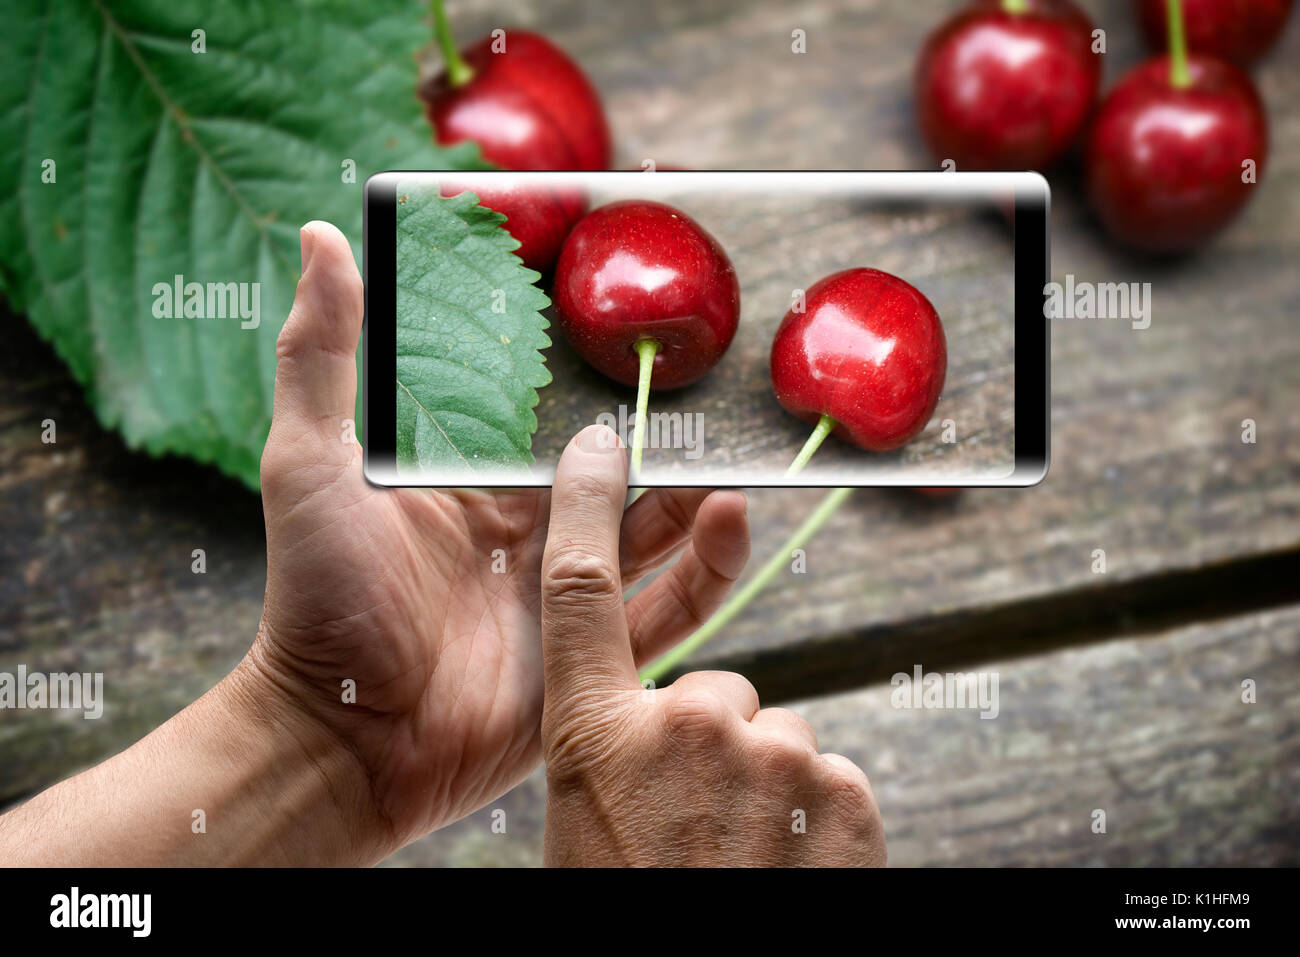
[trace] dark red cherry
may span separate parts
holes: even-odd
[[[508,217],[503,225],[520,244],[516,253],[529,268],[545,273],[554,266],[564,241],[572,227],[585,211],[586,200],[581,191],[522,184],[508,177],[468,174],[462,178],[453,177],[440,180],[440,193],[445,196],[454,196],[467,189],[479,196],[480,204]]]
[[[854,268],[826,276],[806,291],[804,312],[788,311],[778,329],[771,349],[771,375],[774,392],[783,407],[802,420],[816,424],[824,414],[835,420],[834,433],[871,452],[898,448],[924,430],[936,406],[945,380],[947,361],[946,341],[940,318],[927,298],[915,287],[894,275],[871,268]]]
[[[602,374],[627,385],[637,385],[639,366],[635,345],[641,339],[655,339],[661,346],[653,361],[652,382],[656,388],[671,389],[695,382],[719,362],[732,340],[738,326],[740,295],[735,269],[719,243],[688,215],[670,206],[652,201],[630,200],[611,203],[592,211],[575,226],[561,251],[552,291],[558,327],[580,355]]]
[[[1103,101],[1089,132],[1085,155],[1087,192],[1094,211],[1113,236],[1138,249],[1155,253],[1176,253],[1195,247],[1224,226],[1243,208],[1256,187],[1245,179],[1252,160],[1256,179],[1262,178],[1268,153],[1267,121],[1257,93],[1247,74],[1219,58],[1189,54],[1186,85],[1176,86],[1171,79],[1171,57],[1157,57],[1134,68]]]
[[[611,157],[610,133],[598,93],[578,65],[543,36],[523,30],[508,30],[500,37],[487,36],[460,53],[472,74],[457,86],[445,70],[423,88],[426,112],[440,144],[449,145],[468,140],[477,141],[486,160],[501,167],[517,170],[593,170],[609,168]]]
[[[1064,154],[1081,129],[1094,102],[1100,78],[1099,57],[1092,52],[1092,24],[1068,0],[979,0],[941,25],[925,42],[915,72],[916,109],[922,135],[938,160],[953,159],[959,170],[1045,170]]]
[[[1241,66],[1248,66],[1268,51],[1276,42],[1282,33],[1292,6],[1291,0],[1181,0],[1187,44],[1191,51],[1229,59]],[[1142,27],[1152,49],[1163,52],[1168,47],[1168,28],[1166,0],[1136,0]]]

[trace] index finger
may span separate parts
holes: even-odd
[[[579,693],[639,687],[628,633],[619,568],[619,532],[627,486],[627,458],[614,432],[604,426],[589,426],[571,441],[558,462],[552,493],[548,534],[542,565],[542,636],[546,702],[548,708],[566,703]]]

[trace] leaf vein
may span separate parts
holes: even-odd
[[[129,37],[104,6],[102,0],[94,0],[107,26],[117,38],[147,84],[160,102],[164,110],[170,113],[182,132],[182,142],[188,142],[202,161],[211,168],[218,181],[248,218],[259,233],[266,235],[266,230],[261,218],[213,158],[194,131],[192,125],[183,110],[172,100]],[[289,268],[289,263],[273,245],[272,252]]]
[[[468,460],[438,422],[434,414],[421,403],[399,377],[398,384],[408,395],[416,405],[428,418],[443,436],[449,446],[466,465],[470,465]]]

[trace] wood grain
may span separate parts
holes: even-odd
[[[1251,866],[1300,864],[1300,605],[1243,617],[1212,626],[1193,626],[1019,660],[984,662],[978,671],[997,675],[997,717],[986,721],[974,710],[906,710],[893,707],[889,683],[856,692],[789,705],[814,725],[822,751],[842,753],[867,771],[884,818],[891,866]],[[487,808],[402,850],[387,861],[400,866],[540,865],[545,788],[539,773]],[[1242,681],[1256,682],[1256,704],[1242,703]],[[504,811],[505,834],[492,831],[493,811]],[[1097,810],[1105,813],[1105,833],[1091,830]],[[935,670],[922,655],[913,660],[927,672]]]

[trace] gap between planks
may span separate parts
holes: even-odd
[[[814,635],[796,646],[691,660],[689,666],[668,676],[665,685],[686,670],[726,670],[742,673],[754,684],[765,704],[830,695],[888,682],[893,674],[922,665],[926,671],[942,671],[990,661],[1026,657],[1063,648],[1161,632],[1186,625],[1210,622],[1274,608],[1300,600],[1300,550],[1299,546],[1220,563],[1184,569],[1168,569],[1124,582],[1034,595],[999,605],[915,618],[906,621]]]

